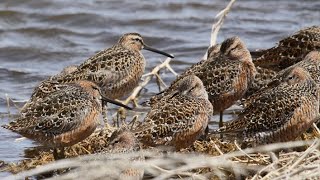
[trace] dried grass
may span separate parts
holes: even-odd
[[[148,148],[137,152],[122,154],[93,154],[107,148],[108,140],[112,130],[108,129],[97,130],[92,136],[91,136],[84,141],[66,149],[66,154],[68,158],[58,161],[54,161],[51,152],[45,149],[36,149],[33,158],[22,161],[16,164],[12,163],[6,164],[1,171],[9,171],[13,173],[19,173],[15,176],[7,177],[19,179],[31,176],[65,179],[76,178],[85,179],[89,177],[92,179],[97,178],[117,178],[122,171],[128,168],[135,168],[144,169],[145,174],[145,178],[165,179],[170,178],[183,178],[190,177],[196,179],[224,179],[229,178],[233,179],[238,178],[256,179],[297,178],[311,178],[320,177],[320,153],[319,151],[320,139],[312,139],[315,135],[311,133],[306,136],[308,140],[283,143],[271,144],[254,148],[245,149],[241,149],[232,141],[226,142],[222,142],[218,137],[212,136],[203,141],[198,140],[190,147],[179,152],[164,152],[160,149]],[[130,162],[130,159],[139,156],[144,156],[146,160]],[[274,158],[270,152],[280,152],[279,158]]]
[[[26,159],[16,163],[7,163],[0,161],[0,171],[7,171],[17,174],[5,178],[8,179],[21,179],[32,176],[40,178],[65,179],[117,179],[123,170],[130,168],[144,169],[144,178],[165,179],[179,179],[183,178],[202,179],[289,179],[320,179],[320,154],[319,149],[320,141],[316,133],[308,133],[304,136],[304,140],[292,142],[271,144],[254,148],[241,149],[237,143],[232,141],[222,141],[214,135],[204,140],[195,141],[191,147],[184,149],[179,152],[164,152],[160,150],[146,147],[146,149],[136,152],[121,154],[94,154],[107,148],[108,143],[108,139],[115,128],[108,126],[98,130],[89,137],[83,141],[71,147],[67,148],[65,153],[67,158],[59,161],[54,161],[51,150],[44,148],[37,148],[32,150],[26,151],[30,159]],[[152,76],[156,76],[160,90],[162,85],[166,86],[159,75],[160,69],[165,68],[169,69],[175,76],[176,74],[169,64],[171,59],[167,59],[162,63],[156,67],[149,73],[144,76],[144,80],[133,92],[124,103],[134,102],[138,107],[136,100],[142,88],[151,80]],[[231,0],[228,6],[218,14],[219,20],[212,26],[211,41],[211,46],[215,43],[217,35],[223,21],[235,0]],[[139,156],[145,157],[145,161],[131,161],[130,159]],[[276,157],[273,152],[280,154]],[[10,109],[8,111],[10,115]]]

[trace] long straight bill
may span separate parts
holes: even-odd
[[[111,103],[115,105],[123,107],[127,109],[132,110],[132,108],[117,101],[109,99],[109,98],[102,96],[102,101]]]
[[[155,49],[146,45],[144,45],[144,49],[150,51],[160,54],[164,55],[171,58],[174,58],[174,56],[165,52]]]

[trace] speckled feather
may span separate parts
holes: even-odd
[[[304,60],[297,63],[277,73],[271,80],[267,81],[261,81],[259,85],[260,89],[254,93],[253,93],[244,100],[243,104],[246,106],[246,104],[250,103],[251,99],[253,99],[265,90],[270,89],[279,85],[283,80],[286,76],[293,68],[297,67],[301,67],[308,71],[312,79],[319,85],[320,85],[320,52],[318,51],[313,51],[309,53],[308,53],[304,59]]]
[[[83,79],[89,80],[95,82],[100,86],[102,91],[107,97],[112,98],[117,98],[121,97],[131,91],[138,83],[144,71],[145,66],[145,62],[144,58],[140,52],[135,52],[131,50],[125,48],[119,44],[118,44],[110,48],[105,50],[96,56],[89,59],[78,67],[78,71],[76,71],[62,78],[55,79],[58,83],[72,82]]]
[[[227,123],[221,128],[216,131],[220,133],[235,133],[240,140],[243,138],[246,143],[261,144],[294,140],[298,136],[309,128],[319,117],[319,96],[320,94],[318,85],[313,80],[307,71],[300,67],[296,67],[284,73],[281,83],[277,86],[269,89],[260,94],[250,101],[252,102],[247,105],[243,111],[236,120]]]
[[[173,146],[177,149],[185,148],[192,144],[204,131],[208,123],[210,114],[212,114],[212,107],[207,98],[207,94],[200,79],[193,75],[187,76],[179,80],[176,85],[176,89],[171,89],[172,91],[165,96],[163,96],[157,104],[153,106],[145,118],[144,122],[138,127],[134,131],[135,134],[144,144],[152,146],[163,145]]]
[[[82,140],[91,134],[98,124],[97,120],[99,113],[101,110],[101,101],[100,93],[92,89],[91,86],[96,86],[92,83],[87,81],[82,81],[77,84],[64,84],[56,85],[58,90],[52,92],[46,97],[28,103],[24,108],[19,118],[4,127],[31,139],[33,139],[51,147],[62,147],[71,145]],[[78,131],[83,128],[83,134],[77,134],[76,131]],[[80,135],[77,138],[76,135]],[[85,85],[78,84],[80,83]],[[72,139],[65,139],[70,138]]]
[[[320,50],[320,26],[314,26],[308,27],[303,29],[288,37],[280,41],[278,45],[272,48],[251,53],[256,57],[253,62],[257,66],[271,69],[277,71],[284,69],[300,61],[311,51],[316,50]]]
[[[99,52],[95,55],[87,60],[85,62],[78,66],[77,70],[68,74],[51,78],[41,83],[38,88],[35,89],[32,97],[37,97],[51,84],[47,82],[60,83],[66,83],[75,82],[79,80],[87,80],[95,82],[100,87],[103,94],[107,97],[112,99],[119,98],[130,92],[137,86],[145,68],[145,60],[140,51],[146,45],[144,44],[141,36],[137,33],[129,33],[124,35],[120,38],[119,42],[112,47]]]
[[[252,62],[250,54],[243,42],[238,37],[234,37],[226,40],[220,46],[218,45],[210,49],[208,53],[208,59],[200,62],[194,65],[179,76],[177,80],[173,82],[169,88],[165,92],[161,93],[157,96],[151,98],[151,104],[157,103],[161,97],[170,92],[176,82],[187,75],[193,74],[199,77],[202,81],[208,93],[209,99],[213,106],[214,112],[219,112],[224,110],[232,105],[235,101],[240,99],[245,93],[248,87],[251,83],[255,75],[256,70]]]
[[[140,149],[140,145],[137,139],[134,135],[129,129],[125,128],[121,128],[113,132],[110,138],[109,139],[108,148],[98,152],[99,153],[108,153],[110,154],[119,153],[123,154],[130,153],[137,151]],[[135,180],[142,179],[142,178],[144,174],[144,169],[142,168],[134,168],[129,166],[131,165],[127,164],[125,165],[129,165],[127,169],[126,167],[119,175],[118,179],[125,180],[130,179]],[[129,160],[132,161],[144,161],[144,156],[140,155],[139,156],[135,156],[130,158]]]
[[[246,98],[250,96],[263,88],[270,82],[271,82],[273,78],[277,75],[277,72],[269,69],[258,67],[256,67],[256,74],[254,79],[246,92],[244,96],[244,98]]]

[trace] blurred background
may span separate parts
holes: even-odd
[[[71,1],[61,0],[13,0],[1,0],[0,6],[0,125],[7,123],[17,112],[16,108],[11,108],[9,117],[5,93],[18,105],[22,105],[30,96],[33,89],[39,82],[61,71],[63,67],[74,64],[78,65],[98,51],[112,46],[124,32],[137,32],[141,34],[148,45],[175,55],[175,59],[171,63],[173,68],[179,73],[192,64],[198,62],[205,52],[209,44],[211,28],[216,14],[226,6],[229,1],[221,0],[205,0],[145,1],[123,0],[112,1],[104,0],[75,0]],[[242,0],[236,2],[232,8],[218,35],[218,43],[226,38],[237,35],[245,42],[250,50],[272,47],[282,38],[291,34],[303,27],[320,24],[320,1],[308,0],[274,0],[264,1]],[[19,136],[0,127],[0,160],[9,161],[17,161],[25,157],[23,150],[27,147],[37,146],[28,139],[18,143],[13,141]],[[147,61],[146,72],[150,70],[166,58],[163,56],[145,51],[142,51]],[[142,93],[142,101],[158,92],[158,87],[153,80]],[[169,72],[163,71],[162,77],[168,85],[175,77]],[[0,177],[6,174],[0,173]]]

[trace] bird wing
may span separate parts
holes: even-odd
[[[168,99],[166,103],[161,106],[157,106],[157,108],[153,108],[147,115],[144,122],[141,126],[136,128],[133,132],[142,138],[143,136],[142,141],[153,142],[157,142],[154,144],[162,144],[165,142],[172,140],[175,134],[188,132],[200,117],[202,118],[204,114],[208,119],[208,113],[205,107],[201,107],[201,102],[198,102],[194,99],[187,98],[181,95],[177,95],[171,99]]]
[[[92,103],[93,103],[90,99],[89,94],[85,93],[77,86],[68,85],[61,90],[56,91],[50,94],[45,98],[37,101],[31,102],[25,107],[25,112],[22,117],[19,118],[9,124],[15,131],[23,133],[34,132],[39,132],[50,135],[55,135],[70,131],[77,128],[80,124],[84,117],[86,117],[92,110]]]
[[[294,114],[296,109],[301,106],[302,102],[302,96],[298,89],[295,89],[288,85],[284,90],[281,85],[277,87],[266,91],[257,98],[251,102],[251,104],[247,107],[242,115],[242,117],[248,121],[246,125],[244,130],[246,134],[253,135],[262,132],[273,131],[282,127],[289,121]]]
[[[112,84],[120,81],[122,76],[120,76],[134,70],[132,68],[134,63],[135,63],[139,60],[135,53],[122,47],[118,45],[112,47],[99,52],[95,55],[87,60],[79,66],[77,70],[71,73],[64,76],[59,77],[53,80],[60,82],[72,82],[83,79],[90,80],[96,82],[102,82],[108,80],[108,83]]]
[[[246,132],[246,134],[253,134],[266,131],[271,131],[276,129],[284,125],[293,115],[296,108],[300,106],[301,102],[301,93],[297,90],[289,86],[285,90],[283,85],[279,85],[278,87],[271,88],[261,92],[253,97],[248,104],[246,104],[245,108],[239,115],[237,119],[226,123],[224,126],[215,131],[218,133],[241,133]]]
[[[206,66],[203,66],[202,70],[196,72],[195,75],[196,75],[201,79],[207,79],[203,83],[206,88],[207,92],[208,90],[209,99],[213,99],[218,96],[227,93],[234,93],[234,88],[233,86],[235,82],[235,78],[237,78],[241,72],[240,62],[236,61],[231,62],[231,60],[220,59],[216,60],[215,60],[210,63],[206,63]]]

